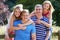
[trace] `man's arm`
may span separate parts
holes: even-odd
[[[32,27],[31,33],[32,37],[32,40],[36,40],[36,29],[34,24]]]
[[[36,22],[39,24],[41,24],[41,23],[45,25],[46,27],[50,28],[51,26],[49,23],[38,19]]]
[[[10,32],[15,30],[19,30],[21,28],[17,27],[14,27],[13,25],[13,21],[14,23],[15,17],[13,15],[10,20],[9,25],[10,26],[9,29]]]
[[[47,31],[47,34],[45,40],[48,40],[50,36],[50,31]]]
[[[36,34],[34,33],[32,33],[32,40],[36,40]]]

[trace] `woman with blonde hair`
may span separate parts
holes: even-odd
[[[45,38],[47,39],[45,40],[50,40],[50,37],[52,33],[52,27],[51,29],[52,23],[52,14],[54,11],[54,9],[50,1],[44,1],[43,4],[43,16],[46,16],[49,20],[50,25],[49,23],[50,27],[49,25],[50,31],[46,34],[49,35]],[[48,39],[48,38],[49,38],[49,39]]]

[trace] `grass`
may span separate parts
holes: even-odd
[[[52,26],[53,30],[52,32],[53,32],[51,39],[52,40],[58,40],[58,35],[54,35],[56,32],[57,34],[60,29],[60,27],[54,25]],[[3,35],[4,34],[6,30],[6,26],[2,26],[4,27],[0,27],[0,34]],[[4,40],[5,39],[0,39],[0,40]]]
[[[53,25],[52,29],[53,27],[53,31],[51,32],[56,33],[60,30],[60,27],[58,26]]]
[[[58,26],[53,25],[52,28],[53,28],[52,33],[53,31],[52,35],[51,40],[58,40],[58,34],[57,34],[60,29],[60,27]]]

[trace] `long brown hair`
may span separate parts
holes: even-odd
[[[16,7],[14,10],[13,16],[16,17],[14,18],[19,20],[20,19],[20,15],[19,17],[14,16],[16,15],[14,14],[16,9],[20,10],[19,7]],[[20,13],[21,15],[21,10]]]

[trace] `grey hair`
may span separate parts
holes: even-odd
[[[41,4],[37,4],[36,3],[35,8],[39,7],[43,7],[42,6]]]

